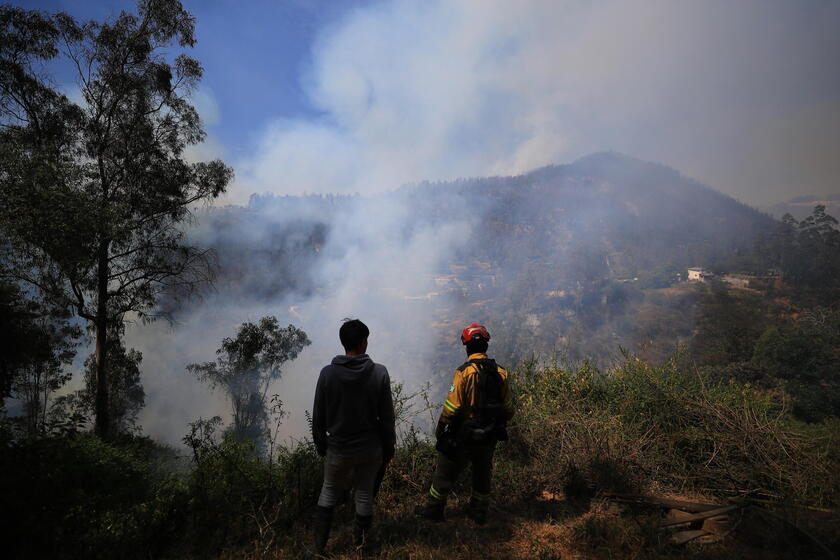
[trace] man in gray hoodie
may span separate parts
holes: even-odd
[[[317,554],[323,554],[330,532],[334,507],[342,490],[342,484],[348,473],[352,470],[355,493],[355,517],[354,540],[356,546],[369,548],[368,538],[373,516],[374,487],[378,473],[393,456],[395,443],[395,418],[388,371],[383,365],[374,363],[366,353],[370,329],[360,320],[345,320],[339,331],[339,337],[346,355],[338,355],[321,371],[317,382],[312,417],[313,440],[319,454],[325,457],[323,486],[318,502],[315,532],[315,548]]]

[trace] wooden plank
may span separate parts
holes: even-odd
[[[723,534],[732,530],[732,526],[727,515],[719,516],[720,517],[709,518],[703,521],[702,529],[714,534]]]
[[[659,527],[668,527],[696,521],[704,520],[708,518],[719,516],[742,507],[741,505],[736,504],[695,514],[674,520],[665,520]]]
[[[664,522],[671,521],[680,521],[689,516],[693,515],[693,513],[675,509],[668,510],[663,519]]]

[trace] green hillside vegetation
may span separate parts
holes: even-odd
[[[417,408],[423,399],[407,397],[397,388],[402,427],[402,439],[381,491],[379,519],[384,558],[561,558],[574,553],[592,558],[721,557],[791,558],[794,553],[809,558],[814,546],[783,530],[759,542],[749,536],[752,522],[719,544],[685,549],[668,543],[666,533],[656,527],[662,515],[656,510],[616,508],[605,499],[612,493],[639,493],[723,502],[756,500],[801,522],[836,551],[840,545],[840,535],[821,513],[797,507],[836,508],[840,503],[840,423],[836,417],[807,425],[791,416],[790,397],[780,390],[768,390],[731,380],[723,381],[699,369],[681,369],[678,356],[658,367],[629,355],[609,370],[598,370],[588,362],[541,367],[525,363],[513,376],[519,411],[511,430],[511,440],[498,448],[492,518],[487,528],[473,528],[460,511],[468,495],[466,487],[456,490],[449,522],[439,525],[415,522],[410,509],[421,499],[434,466],[433,444],[410,427],[412,404]],[[185,440],[192,452],[187,458],[139,436],[106,443],[87,433],[55,434],[21,440],[3,439],[1,490],[8,506],[6,547],[14,557],[295,558],[309,545],[310,518],[320,486],[321,464],[309,440],[282,447],[273,442],[267,456],[230,434],[223,436],[217,419],[196,422]],[[331,547],[340,557],[351,556],[349,524],[340,527]]]
[[[450,343],[429,358],[436,373],[426,393],[400,399],[403,437],[379,499],[383,557],[390,558],[557,558],[578,555],[595,558],[699,557],[811,558],[819,547],[791,527],[744,515],[736,530],[718,543],[677,547],[659,527],[661,510],[615,505],[612,494],[671,496],[715,503],[755,503],[807,530],[837,553],[840,548],[837,526],[840,414],[840,313],[837,308],[840,257],[837,222],[819,206],[802,222],[787,217],[780,224],[667,168],[603,153],[571,165],[547,168],[526,176],[420,185],[391,194],[428,205],[435,200],[454,214],[418,212],[419,220],[453,220],[461,210],[449,197],[474,201],[481,248],[468,254],[456,249],[449,264],[458,283],[434,303],[442,341],[451,335],[448,325],[464,310],[494,327],[494,355],[513,366],[519,413],[496,460],[494,519],[486,529],[470,526],[462,513],[464,490],[456,492],[451,523],[437,527],[415,521],[410,511],[426,492],[434,461],[434,446],[423,433],[429,418],[415,415],[436,401],[460,355]],[[141,435],[133,419],[145,402],[140,373],[142,355],[122,345],[120,323],[111,325],[109,392],[114,434],[105,440],[87,432],[95,416],[94,359],[88,359],[85,389],[57,400],[50,397],[64,384],[81,335],[67,310],[8,280],[0,284],[3,396],[24,399],[24,414],[0,422],[2,492],[8,503],[8,548],[13,557],[294,558],[305,552],[309,542],[310,515],[319,491],[322,464],[308,440],[280,446],[270,426],[282,420],[282,409],[248,384],[242,394],[254,408],[258,442],[218,419],[197,419],[183,439],[189,453],[164,447]],[[213,210],[191,241],[209,241],[219,254],[217,288],[229,295],[267,301],[290,290],[304,297],[327,289],[311,274],[330,235],[330,220],[355,197],[306,197],[280,200],[255,198],[249,206]],[[676,281],[687,265],[701,264],[718,273],[778,271],[764,289],[738,289],[719,281],[694,284]],[[161,293],[160,312],[176,316],[186,309],[177,289]],[[273,212],[279,203],[287,210],[255,233],[245,225]],[[350,554],[347,526],[330,545],[339,556]],[[279,267],[290,275],[263,274]]]

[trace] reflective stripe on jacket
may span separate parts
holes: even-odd
[[[446,423],[451,423],[457,418],[470,418],[474,416],[474,411],[477,401],[476,393],[479,367],[471,362],[455,371],[452,384],[443,405],[440,421]],[[513,401],[508,382],[508,371],[498,365],[498,372],[502,382],[502,397],[507,420],[511,418],[514,413]],[[488,355],[481,353],[475,353],[468,357],[468,361],[486,359]]]

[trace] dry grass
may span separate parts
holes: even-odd
[[[465,500],[457,500],[444,523],[436,523],[415,519],[408,505],[392,507],[383,502],[376,527],[383,546],[374,557],[389,560],[463,560],[481,558],[509,560],[555,560],[584,559],[588,560],[645,559],[754,559],[771,560],[820,558],[818,550],[783,524],[770,522],[762,516],[747,512],[737,520],[737,532],[717,543],[677,546],[670,542],[671,531],[657,528],[665,513],[660,509],[619,506],[599,499],[585,504],[552,494],[551,498],[495,509],[488,525],[478,527],[464,515]],[[219,558],[287,559],[306,557],[309,546],[309,534],[305,523],[281,545],[264,554],[237,548]],[[351,517],[347,511],[340,511],[326,558],[350,560],[361,556],[352,546]],[[823,525],[821,535],[831,535],[831,525]],[[823,523],[837,523],[840,519],[835,516]],[[835,540],[831,545],[836,549],[840,542]],[[684,500],[689,496],[673,496]]]
[[[521,477],[550,489],[595,493],[663,491],[700,492],[721,497],[755,497],[802,504],[833,506],[840,500],[840,477],[838,473],[838,435],[831,433],[832,425],[809,429],[792,421],[783,395],[733,383],[713,383],[698,372],[679,368],[674,361],[659,367],[631,358],[610,371],[599,372],[584,364],[577,368],[555,368],[533,371],[519,378],[524,411],[514,430],[514,447],[506,452],[512,460],[519,460],[529,471]]]
[[[377,557],[387,559],[449,560],[481,558],[507,559],[786,558],[817,558],[819,553],[789,525],[769,521],[765,516],[744,513],[732,534],[715,544],[678,546],[670,543],[671,531],[658,528],[665,512],[659,508],[612,504],[603,497],[610,492],[635,492],[709,503],[724,503],[729,499],[758,498],[787,503],[778,512],[811,531],[840,553],[840,519],[795,507],[804,504],[836,507],[840,492],[835,424],[806,428],[791,422],[782,396],[734,384],[712,384],[698,373],[681,371],[674,362],[658,367],[630,358],[609,372],[599,372],[586,363],[573,368],[556,367],[518,371],[519,416],[510,429],[511,440],[498,446],[494,472],[495,488],[491,519],[486,526],[478,527],[465,516],[469,475],[465,473],[450,502],[445,523],[432,523],[414,518],[413,507],[424,500],[436,457],[430,444],[414,433],[402,443],[381,489],[377,527],[383,546]],[[260,553],[257,546],[229,552],[223,558],[296,558],[304,556],[309,545],[311,523],[303,519],[273,549]],[[351,544],[351,516],[344,507],[340,512],[329,548],[333,558],[358,558]]]

